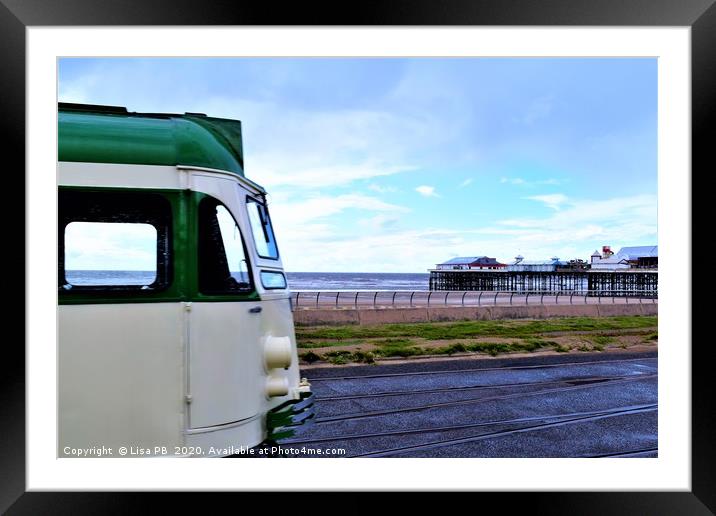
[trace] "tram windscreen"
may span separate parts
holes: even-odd
[[[247,200],[247,209],[253,236],[258,255],[263,258],[278,259],[278,251],[268,212],[266,205],[250,197]]]

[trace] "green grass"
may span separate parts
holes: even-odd
[[[439,323],[405,323],[370,326],[352,326],[296,327],[298,348],[310,350],[301,354],[300,358],[309,363],[321,360],[336,364],[344,364],[349,362],[374,363],[377,358],[398,357],[410,357],[424,355],[450,355],[460,353],[482,353],[494,356],[505,353],[534,352],[543,349],[551,349],[564,354],[572,349],[547,338],[554,332],[581,332],[585,331],[616,332],[623,329],[654,328],[657,324],[657,316],[624,316],[598,318],[582,317],[539,320],[516,320],[470,321]],[[603,351],[607,345],[615,343],[617,339],[615,335],[600,334],[596,335],[580,335],[584,343],[575,349],[584,352]],[[320,354],[310,349],[325,347],[338,348],[351,345],[359,346],[364,344],[375,346],[372,351],[336,349]],[[436,347],[420,347],[422,340],[461,340]],[[477,337],[485,338],[496,337],[514,339],[510,342],[474,342]],[[644,342],[658,340],[658,333],[653,331],[643,335]]]
[[[387,338],[385,339],[381,339],[372,341],[372,343],[379,346],[394,347],[407,346],[414,345],[415,341],[411,339],[403,338]]]
[[[489,342],[469,343],[456,343],[440,347],[429,348],[424,351],[429,354],[446,354],[451,355],[455,353],[464,353],[468,352],[485,353],[495,356],[502,353],[523,352],[533,352],[541,348],[559,346],[556,342],[533,338],[520,341],[515,341],[507,343],[493,343]]]
[[[435,348],[429,348],[425,351],[433,355],[452,355],[456,353],[466,353],[469,351],[475,351],[471,349],[469,344],[463,344],[462,342],[458,342],[454,344],[450,344],[446,346],[442,346]]]
[[[544,348],[551,348],[558,352],[564,353],[569,352],[570,348],[553,341],[534,338],[530,338],[519,341],[497,343],[493,342],[460,342],[438,347],[424,348],[408,344],[413,341],[396,339],[388,343],[384,343],[379,349],[369,352],[358,350],[353,352],[345,350],[333,350],[319,355],[310,351],[301,355],[301,359],[311,363],[321,359],[338,365],[351,362],[374,363],[376,358],[401,357],[407,357],[425,355],[451,355],[457,353],[482,353],[497,356],[501,354],[519,352],[532,352]],[[604,346],[600,344],[595,344],[591,347],[585,345],[578,347],[579,351],[603,351]]]
[[[653,332],[644,336],[644,337],[643,341],[646,342],[654,341],[658,340],[658,332]]]
[[[386,346],[374,352],[376,356],[385,357],[406,357],[419,355],[426,354],[425,350],[421,348],[416,346],[398,347],[392,347]]]
[[[479,353],[486,353],[493,356],[503,353],[507,353],[519,351],[531,351],[536,348],[534,343],[513,342],[511,343],[456,343],[445,346],[430,348],[423,348],[416,346],[386,345],[374,351],[366,352],[358,350],[353,352],[342,350],[329,351],[319,355],[310,351],[301,355],[300,358],[310,363],[320,360],[327,361],[333,364],[339,365],[351,362],[374,363],[376,358],[401,357],[407,357],[425,355],[434,355],[472,352]],[[553,345],[557,343],[546,341],[538,347]]]
[[[477,337],[487,337],[528,338],[540,334],[555,332],[613,330],[654,327],[657,323],[657,316],[621,316],[619,317],[581,317],[538,320],[515,320],[469,321],[438,323],[387,324],[372,326],[357,326],[296,327],[296,332],[299,342],[307,342],[322,339],[347,339],[392,338],[403,339],[412,337],[433,340],[447,340]]]
[[[384,338],[386,339],[375,340],[370,343],[377,345],[378,349],[374,351],[375,356],[384,357],[404,357],[420,355],[426,353],[423,349],[415,345],[415,340],[404,338]]]
[[[553,341],[547,341],[543,339],[539,338],[532,337],[530,338],[523,338],[521,345],[523,351],[533,352],[539,349],[550,346],[554,346],[559,345]]]
[[[306,349],[326,347],[336,347],[362,344],[364,342],[357,340],[334,340],[330,341],[320,340],[308,340],[306,341],[298,341],[296,346],[300,349]]]
[[[347,363],[353,359],[353,353],[349,351],[341,350],[336,351],[332,351],[324,353],[323,357],[331,363],[339,365]]]
[[[406,347],[402,348],[386,348],[372,352],[368,352],[359,350],[353,351],[339,350],[326,352],[321,355],[310,352],[300,355],[301,360],[311,363],[321,360],[337,365],[341,365],[351,362],[355,362],[371,364],[375,363],[375,359],[379,357],[405,357],[425,354],[423,349],[415,347]]]
[[[358,362],[362,362],[371,364],[375,363],[375,354],[369,351],[365,352],[358,350],[353,353],[353,357],[354,361]]]
[[[308,351],[310,352],[300,354],[299,357],[302,361],[303,360],[308,363],[312,363],[322,359],[323,358],[319,355],[311,351]]]
[[[496,356],[501,353],[507,353],[514,350],[513,346],[517,343],[477,343],[469,346],[471,351],[486,353],[492,356]]]
[[[468,346],[462,343],[456,343],[446,346],[438,347],[429,349],[429,353],[434,354],[444,354],[451,355],[455,353],[464,353],[469,351]]]

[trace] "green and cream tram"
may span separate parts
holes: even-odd
[[[143,450],[145,455],[218,456],[280,438],[313,417],[313,400],[308,383],[299,377],[290,297],[266,203],[265,190],[244,176],[241,122],[188,113],[183,115],[132,113],[123,108],[60,103],[58,115],[58,456],[70,456],[73,450],[101,446],[120,457],[120,448]],[[143,270],[128,270],[127,263],[136,263]]]

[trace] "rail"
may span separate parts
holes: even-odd
[[[493,306],[583,304],[628,304],[657,303],[658,293],[653,290],[585,290],[557,291],[441,291],[415,290],[297,290],[291,293],[293,309],[300,308],[343,308],[352,307],[393,308],[447,306]]]

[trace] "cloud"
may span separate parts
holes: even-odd
[[[380,227],[380,213],[368,231],[346,234],[347,229],[334,226],[334,237],[318,241],[308,232],[297,234],[291,231],[279,242],[286,249],[284,263],[288,270],[406,272],[424,271],[452,256],[489,255],[506,263],[519,253],[529,259],[545,259],[556,255],[563,259],[579,258],[587,259],[596,246],[609,243],[616,247],[641,244],[656,243],[656,195],[641,195],[603,200],[581,199],[548,217],[504,220],[497,224],[458,229],[436,227],[396,231],[394,227]],[[321,251],[307,255],[304,249],[315,247]],[[391,213],[385,213],[385,220],[390,219]]]
[[[507,183],[515,185],[520,185],[525,183],[525,180],[521,178],[511,178],[504,177],[500,178],[500,183]]]
[[[415,188],[416,193],[417,192],[424,197],[438,197],[438,195],[435,191],[435,187],[426,185],[422,185]]]
[[[503,184],[505,183],[527,187],[533,187],[539,185],[558,185],[562,183],[559,180],[554,178],[550,178],[542,180],[528,181],[522,178],[515,178],[501,177],[499,182]]]
[[[358,180],[391,175],[413,170],[415,167],[404,165],[389,166],[370,163],[355,164],[334,164],[327,166],[318,166],[306,168],[285,166],[285,169],[271,168],[257,158],[257,166],[248,169],[247,176],[256,180],[266,187],[288,186],[309,189],[343,186]]]
[[[399,222],[399,218],[395,216],[383,214],[379,214],[373,217],[359,220],[358,223],[361,226],[372,230],[379,229],[377,230],[392,228]]]
[[[410,170],[432,170],[437,163],[452,175],[433,186],[422,185],[415,191],[426,197],[439,197],[435,188],[448,189],[447,181],[464,189],[472,179],[459,180],[466,170],[489,163],[519,177],[491,177],[506,186],[500,193],[509,198],[514,187],[524,195],[548,193],[577,173],[605,170],[605,181],[631,171],[629,187],[654,180],[655,161],[655,109],[650,107],[654,120],[644,120],[636,137],[632,125],[642,115],[629,110],[601,125],[595,123],[596,109],[583,112],[557,108],[571,106],[560,94],[556,101],[533,91],[550,91],[525,81],[523,72],[507,91],[504,81],[485,80],[485,72],[468,76],[457,66],[458,60],[416,60],[402,64],[389,81],[369,80],[371,88],[357,88],[362,94],[319,98],[321,76],[305,73],[289,60],[276,60],[269,66],[253,59],[221,60],[222,67],[205,60],[170,61],[109,59],[60,81],[59,97],[64,101],[124,105],[130,110],[156,112],[196,112],[243,120],[246,176],[269,188],[272,217],[286,270],[421,272],[452,256],[486,254],[505,261],[518,254],[535,259],[553,256],[587,258],[596,246],[656,243],[656,197],[651,195],[597,200],[580,197],[578,184],[565,198],[534,195],[526,205],[528,216],[509,215],[509,200],[492,216],[498,220],[464,216],[466,207],[457,203],[444,219],[445,227],[429,227],[431,217],[402,216],[411,211],[384,194],[399,190],[379,184],[387,181],[408,193],[412,187]],[[516,156],[526,156],[534,163],[549,163],[566,169],[508,168]],[[613,133],[608,139],[594,139],[594,133]],[[417,203],[422,199],[409,194],[404,203]],[[550,86],[556,78],[540,73]],[[234,80],[236,72],[248,80]],[[624,128],[614,134],[613,125]],[[340,87],[329,90],[343,94]]]
[[[139,270],[150,271],[156,269],[156,242],[157,236],[156,229],[149,224],[129,223],[115,223],[73,222],[66,227],[65,234],[65,262],[68,270]]]
[[[565,195],[561,194],[548,194],[546,195],[540,195],[527,197],[526,199],[534,200],[540,202],[544,203],[546,206],[555,210],[560,210],[560,205],[565,203],[568,199]]]
[[[473,182],[473,179],[471,178],[467,178],[461,183],[460,183],[459,187],[462,188],[467,186]]]
[[[274,197],[271,204],[272,218],[278,220],[287,227],[294,228],[317,219],[321,219],[332,216],[349,209],[378,212],[389,212],[406,213],[411,210],[405,207],[388,203],[376,198],[359,194],[344,194],[339,196],[316,195],[301,201],[290,201],[284,196]]]
[[[379,215],[376,220],[364,221],[360,233],[347,235],[343,238],[326,239],[320,242],[320,252],[306,253],[304,249],[312,249],[312,242],[297,237],[290,231],[280,241],[284,258],[284,264],[288,271],[310,270],[317,271],[363,271],[386,272],[409,272],[424,271],[443,260],[443,253],[456,253],[465,245],[465,238],[459,231],[435,229],[396,231],[390,222],[390,215],[383,221]],[[380,222],[388,222],[387,227]]]
[[[532,218],[506,219],[498,221],[499,226],[523,230],[525,236],[530,234],[546,241],[569,241],[571,234],[575,239],[584,238],[593,238],[624,242],[637,241],[648,235],[656,235],[657,205],[656,195],[644,194],[635,196],[598,200],[583,199],[573,200],[563,209],[546,218]]]
[[[105,63],[70,80],[60,82],[59,98],[64,101],[126,106],[131,111],[164,112],[199,112],[242,121],[246,176],[270,188],[283,185],[309,189],[319,187],[348,185],[356,181],[408,172],[424,165],[423,141],[439,141],[442,124],[437,123],[434,112],[400,112],[378,106],[358,109],[350,106],[305,106],[292,101],[292,97],[262,96],[254,92],[251,97],[211,95],[198,95],[189,88],[168,89],[171,77],[160,74],[153,78],[150,60],[133,65]]]
[[[371,183],[366,187],[370,190],[374,191],[378,193],[392,193],[397,191],[397,189],[393,187],[386,187],[373,183]]]

